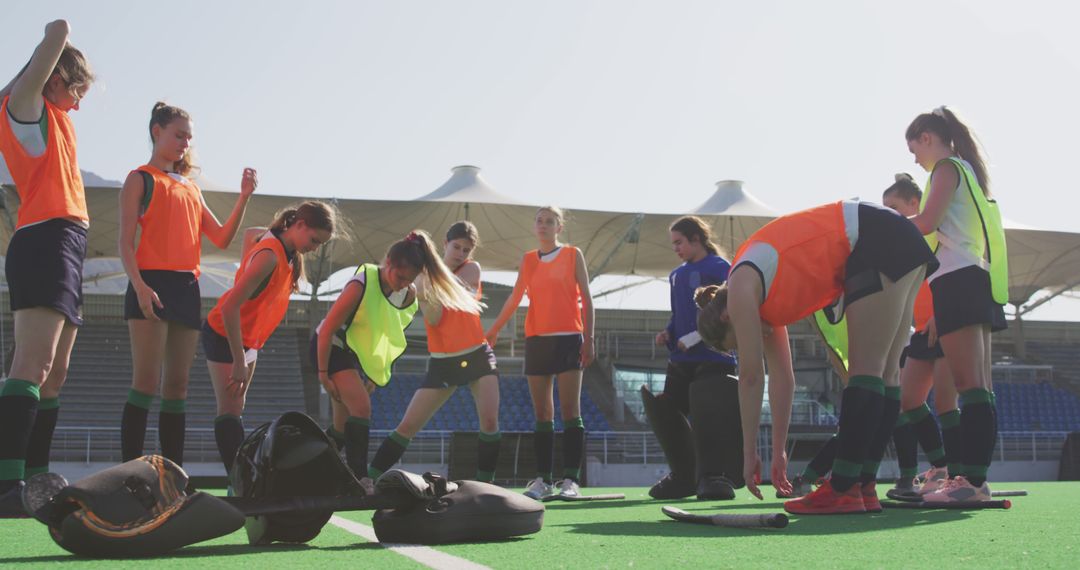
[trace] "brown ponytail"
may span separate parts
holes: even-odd
[[[300,219],[309,227],[326,231],[334,235],[338,217],[335,207],[320,201],[306,201],[296,205],[290,206],[278,212],[269,229],[275,231],[282,232],[288,229]],[[293,292],[298,291],[299,287],[299,281],[304,275],[305,264],[303,255],[298,254],[294,257],[292,279]]]
[[[970,164],[985,195],[990,196],[990,180],[987,168],[979,142],[967,124],[960,119],[954,111],[949,108],[942,106],[930,113],[921,114],[914,119],[907,129],[905,137],[907,141],[915,140],[924,132],[934,133],[942,142]]]
[[[428,233],[419,229],[411,232],[404,238],[392,244],[388,250],[386,257],[390,264],[397,266],[406,265],[424,273],[429,283],[427,291],[430,301],[444,307],[479,314],[483,306],[460,282],[443,262],[437,251],[433,241]]]
[[[714,243],[710,226],[702,219],[696,216],[683,216],[677,220],[669,227],[669,231],[675,231],[680,233],[692,242],[696,241],[702,244],[708,253],[714,255],[721,255],[721,249]]]
[[[67,42],[52,73],[58,74],[69,88],[76,89],[90,86],[96,79],[88,62],[83,53]]]

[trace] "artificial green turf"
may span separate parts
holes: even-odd
[[[793,517],[786,529],[750,530],[720,528],[669,521],[660,511],[661,504],[675,504],[688,511],[711,514],[718,512],[741,513],[780,512],[780,500],[755,501],[743,491],[731,502],[652,501],[642,489],[586,489],[589,493],[624,492],[628,499],[620,501],[548,504],[543,532],[510,541],[442,546],[437,550],[495,568],[552,568],[767,567],[772,568],[1001,567],[1074,568],[1080,566],[1080,483],[997,483],[996,489],[1028,489],[1030,496],[1014,498],[1011,510],[955,511],[892,510],[876,515]],[[329,524],[319,537],[306,546],[247,547],[243,531],[154,560],[155,567],[170,565],[289,567],[335,567],[376,565],[380,568],[418,568],[418,563],[377,546]],[[54,545],[41,525],[32,520],[0,521],[2,541],[1,567],[29,567],[40,563],[107,568],[140,566],[146,561],[79,561]],[[343,517],[370,525],[371,512],[341,513]]]

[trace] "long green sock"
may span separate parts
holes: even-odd
[[[963,458],[965,475],[972,485],[981,486],[986,479],[987,472],[992,460],[996,439],[995,415],[990,391],[982,388],[974,388],[960,394],[961,408],[961,430],[965,444]]]
[[[390,469],[399,461],[411,443],[411,439],[406,437],[395,430],[383,442],[377,451],[375,456],[368,469],[368,476],[374,480]]]
[[[0,391],[0,434],[4,434],[0,439],[0,493],[5,493],[25,477],[25,460],[31,432],[35,419],[40,397],[38,386],[28,381],[8,377]]]
[[[944,453],[944,458],[946,462],[950,478],[954,478],[964,474],[963,456],[964,444],[963,435],[960,427],[961,421],[961,412],[958,408],[939,415]]]
[[[26,454],[26,477],[29,478],[37,474],[48,472],[49,468],[49,460],[52,440],[59,413],[59,398],[41,398],[39,403]]]
[[[127,401],[123,409],[121,421],[121,458],[123,462],[129,461],[144,455],[145,434],[148,418],[148,413],[155,395],[141,392],[133,388],[129,392]]]
[[[536,454],[537,472],[537,476],[542,478],[546,483],[552,482],[553,466],[554,438],[554,421],[541,422],[537,421],[535,425],[534,440],[534,449]]]
[[[500,448],[502,436],[501,432],[497,431],[493,433],[488,433],[480,432],[478,438],[478,464],[476,478],[477,481],[486,482],[493,482]]]
[[[871,444],[877,432],[885,406],[884,389],[884,380],[878,377],[858,375],[850,378],[849,383],[842,394],[841,413],[838,432],[839,442],[836,459],[833,464],[830,480],[832,487],[839,492],[845,492],[859,482],[864,463],[869,455]]]

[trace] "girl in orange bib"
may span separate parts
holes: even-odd
[[[756,446],[764,382],[764,363],[768,363],[770,403],[773,425],[772,482],[779,492],[788,493],[786,443],[794,386],[794,379],[786,326],[830,306],[834,320],[846,316],[849,334],[849,382],[843,393],[837,451],[830,480],[805,497],[785,502],[785,509],[797,514],[865,512],[879,508],[873,484],[860,485],[863,470],[880,462],[869,453],[891,436],[899,406],[890,413],[885,396],[885,383],[896,386],[899,356],[906,340],[915,296],[927,266],[935,262],[931,251],[913,225],[893,210],[867,203],[846,200],[779,217],[751,236],[737,252],[727,284],[698,289],[699,331],[706,342],[718,349],[739,351],[739,391],[743,425],[745,481],[748,489],[760,499],[761,462]]]
[[[564,219],[562,211],[554,207],[543,207],[537,211],[533,227],[540,248],[525,253],[513,291],[487,334],[488,343],[493,346],[501,329],[511,317],[526,293],[531,298],[525,324],[526,342],[525,369],[536,418],[534,441],[537,463],[537,477],[528,484],[525,494],[538,500],[556,492],[552,485],[554,434],[553,378],[559,382],[560,406],[564,427],[564,474],[558,485],[558,494],[576,497],[584,449],[584,426],[580,410],[582,371],[593,359],[593,337],[594,315],[587,268],[581,250],[558,242]]]
[[[499,380],[495,356],[484,335],[479,314],[444,307],[426,293],[422,279],[417,295],[427,334],[430,356],[427,378],[413,396],[402,420],[380,447],[372,460],[369,473],[374,478],[392,467],[402,456],[411,440],[449,399],[458,387],[467,387],[471,390],[479,418],[479,435],[477,480],[492,483],[501,439],[498,424],[499,398]],[[471,258],[479,242],[478,232],[472,222],[462,221],[452,225],[446,234],[443,261],[462,284],[479,299],[481,295],[481,273],[479,264]]]
[[[235,236],[257,182],[255,169],[245,169],[237,202],[223,226],[204,201],[199,187],[188,177],[196,170],[192,158],[193,123],[187,111],[158,101],[153,107],[149,127],[153,151],[149,162],[130,173],[120,193],[120,225],[119,254],[129,279],[124,309],[131,340],[133,380],[121,419],[121,450],[123,462],[142,456],[149,407],[161,382],[162,400],[157,429],[163,456],[182,465],[186,423],[185,404],[191,363],[195,356],[201,322],[201,299],[199,287],[201,240],[203,233],[219,248],[227,248]],[[136,246],[136,228],[142,229]]]
[[[67,21],[58,20],[46,25],[45,35],[29,62],[0,92],[0,148],[19,197],[17,223],[6,253],[5,268],[11,307],[14,314],[15,351],[7,379],[0,394],[0,517],[24,516],[19,494],[24,477],[48,470],[48,456],[59,407],[59,392],[66,378],[71,351],[82,316],[82,269],[86,251],[86,234],[89,223],[82,180],[76,156],[76,138],[69,112],[77,109],[95,79],[84,55],[66,41],[70,31]]]
[[[230,471],[238,449],[245,436],[241,417],[247,392],[254,373],[258,350],[262,348],[285,315],[291,294],[297,290],[299,280],[303,273],[303,255],[313,251],[333,238],[336,224],[336,214],[329,205],[318,201],[309,201],[281,211],[269,228],[249,228],[245,233],[240,266],[236,273],[233,287],[222,295],[202,326],[201,338],[217,402],[217,417],[215,421],[215,437],[226,471]]]

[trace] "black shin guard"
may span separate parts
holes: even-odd
[[[31,432],[34,424],[39,400],[39,388],[31,382],[9,378],[4,383],[3,388],[0,392],[0,433],[5,434],[0,439],[0,493],[5,492],[17,485],[25,476],[25,460]]]
[[[642,386],[641,395],[646,417],[666,457],[672,477],[692,483],[697,471],[693,433],[687,419],[665,395],[655,396],[646,386]]]
[[[552,482],[554,443],[554,424],[552,420],[547,422],[536,422],[534,436],[534,450],[536,455],[537,475],[542,478],[546,482]]]
[[[159,415],[159,441],[163,456],[171,460],[179,466],[183,466],[183,454],[185,442],[186,426],[186,400],[182,399],[175,400],[162,400],[161,409]]]
[[[346,462],[357,478],[368,476],[368,448],[370,429],[370,419],[350,416],[345,425],[345,440]]]
[[[981,388],[975,388],[961,393],[961,404],[962,408],[960,428],[964,442],[963,464],[966,478],[975,486],[981,486],[986,479],[988,469],[991,464],[996,441],[995,413],[991,401],[990,392]]]
[[[129,392],[128,399],[124,406],[121,421],[121,457],[123,463],[140,457],[144,454],[144,446],[149,410],[154,398],[153,394],[146,394],[132,388]]]
[[[889,441],[894,431],[899,415],[900,401],[899,403],[900,392],[899,387],[885,387],[883,406],[879,424],[870,443],[867,456],[863,463],[863,467],[859,482],[865,484],[876,482],[878,470]]]
[[[488,433],[480,432],[478,438],[478,459],[476,480],[483,482],[492,482],[494,479],[501,443],[501,432],[497,431],[493,433]]]
[[[900,472],[900,477],[904,479],[913,479],[918,473],[918,441],[913,427],[909,422],[905,414],[901,413],[893,433],[893,440]]]
[[[216,441],[221,459],[225,467],[227,473],[231,473],[237,453],[245,437],[243,422],[241,417],[229,414],[224,414],[215,418],[214,427]]]
[[[964,474],[963,455],[964,446],[963,435],[960,428],[961,418],[961,413],[959,409],[955,409],[940,415],[941,435],[943,443],[944,455],[950,478]]]
[[[923,405],[904,412],[905,416],[926,456],[931,465],[938,468],[946,466],[946,455],[947,451],[942,440],[942,433],[932,415],[928,405],[924,403]]]
[[[26,478],[28,479],[36,474],[48,472],[51,445],[59,411],[59,403],[58,398],[47,398],[40,401],[31,433],[26,455]]]
[[[832,487],[841,492],[847,491],[853,485],[859,482],[864,462],[869,455],[870,446],[879,425],[884,408],[884,387],[882,378],[867,376],[853,376],[849,381],[848,387],[843,391],[839,426],[837,454],[833,464],[831,478]]]
[[[736,487],[743,486],[743,461],[742,434],[737,381],[728,377],[718,378],[701,378],[690,384],[690,420],[693,428],[697,462],[697,478],[717,475],[725,477]]]
[[[580,477],[584,453],[585,429],[583,420],[580,416],[564,421],[563,440],[563,477],[578,481]]]

